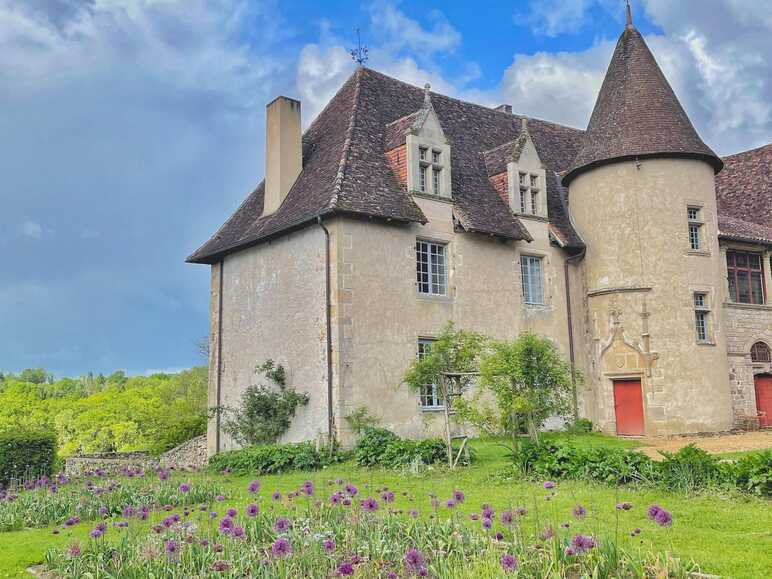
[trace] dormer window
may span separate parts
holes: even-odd
[[[519,213],[524,214],[540,215],[540,182],[539,175],[520,171],[519,174]]]
[[[409,192],[446,198],[452,198],[451,183],[451,165],[450,144],[445,136],[439,119],[431,103],[428,84],[425,88],[424,103],[420,109],[405,119],[412,118],[412,122],[405,135],[405,146],[407,154],[406,172],[406,185]]]
[[[429,193],[435,195],[442,195],[442,176],[443,166],[441,162],[442,158],[442,151],[437,149],[430,149],[429,147],[419,146],[418,165],[418,174],[419,178],[418,189],[421,193]]]

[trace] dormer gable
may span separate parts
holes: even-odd
[[[417,111],[395,121],[386,126],[385,143],[386,155],[398,180],[410,193],[448,198],[452,198],[451,183],[451,154],[449,141],[446,137],[438,116],[431,102],[430,87],[427,83],[425,87],[423,106]]]
[[[548,218],[546,183],[546,171],[528,129],[527,119],[523,116],[521,131],[518,138],[483,153],[489,178],[493,187],[516,215],[528,218]]]

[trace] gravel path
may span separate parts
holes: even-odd
[[[772,448],[772,430],[767,429],[758,431],[733,434],[712,435],[665,438],[661,439],[653,438],[641,440],[645,446],[639,449],[654,458],[661,458],[657,450],[664,450],[670,452],[674,452],[687,445],[693,443],[698,447],[712,454],[757,450]]]

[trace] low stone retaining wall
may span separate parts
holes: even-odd
[[[168,451],[161,456],[160,461],[162,467],[177,470],[196,470],[201,468],[206,464],[207,458],[207,454],[206,435],[202,435],[186,442]]]
[[[93,472],[99,469],[109,474],[117,474],[127,469],[137,469],[150,470],[158,467],[158,460],[150,454],[141,452],[133,453],[105,453],[73,456],[65,459],[65,475],[70,476],[82,476],[89,472]]]

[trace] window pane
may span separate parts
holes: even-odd
[[[751,296],[750,293],[750,282],[749,275],[747,271],[738,272],[738,280],[737,278],[738,286],[737,290],[738,292],[738,297],[737,301],[741,303],[750,303]]]
[[[689,236],[690,246],[692,250],[696,250],[700,249],[700,225],[689,225]]]
[[[427,182],[426,184],[427,178],[427,167],[422,165],[419,169],[419,187],[420,191],[425,192],[426,190]]]
[[[521,266],[524,300],[526,304],[544,304],[543,291],[542,264],[542,259],[538,257],[528,256],[521,256]]]
[[[763,289],[762,280],[760,272],[750,272],[751,284],[751,303],[756,304],[764,304]]]
[[[696,328],[697,340],[702,342],[707,341],[707,313],[703,311],[695,311],[696,323]]]
[[[435,168],[434,170],[433,168],[433,193],[440,195],[440,170]]]
[[[520,212],[522,213],[526,213],[526,206],[527,194],[528,190],[525,188],[521,188],[520,191]]]
[[[439,164],[440,162],[440,152],[436,151],[433,151],[432,154],[432,162],[436,164]]]
[[[761,268],[761,256],[758,254],[748,254],[749,266],[751,269],[760,270]]]
[[[736,274],[734,269],[730,269],[728,273],[729,293],[731,301],[737,302],[738,300],[737,291]]]
[[[735,263],[737,267],[747,267],[748,265],[748,258],[747,254],[743,253],[735,253]]]
[[[427,242],[416,242],[417,274],[418,289],[420,293],[430,293],[429,278],[429,263]]]
[[[538,192],[536,191],[532,191],[531,194],[531,213],[535,215],[538,213]]]

